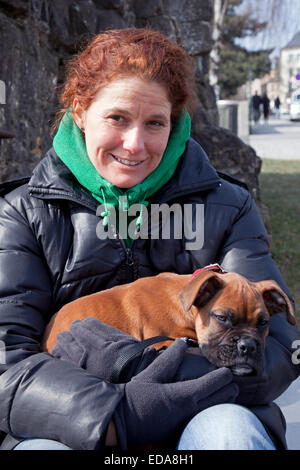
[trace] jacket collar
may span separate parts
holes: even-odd
[[[214,168],[210,163],[207,156],[200,145],[191,138],[189,140],[185,151],[181,158],[174,175],[152,198],[152,202],[163,203],[173,200],[178,197],[190,194],[214,189],[220,185],[220,178]],[[42,199],[63,199],[70,200],[96,210],[98,203],[83,186],[81,186],[65,164],[58,157],[53,148],[51,148],[46,155],[36,167],[28,184],[30,195]]]
[[[176,198],[184,195],[213,190],[221,184],[221,180],[215,168],[211,164],[206,154],[200,145],[194,139],[190,138],[187,145],[186,150],[182,156],[176,171],[172,179],[159,191],[155,194],[155,199],[161,203],[164,203]]]
[[[83,186],[81,186],[74,176],[63,162],[59,158],[52,147],[46,154],[45,156],[35,168],[28,184],[28,187],[30,195],[40,199],[63,199],[72,201],[81,204],[90,208],[96,210],[98,203]]]

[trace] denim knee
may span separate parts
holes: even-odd
[[[274,444],[268,435],[261,421],[249,410],[242,406],[234,404],[221,404],[210,407],[196,415],[188,424],[184,430],[179,440],[177,448],[180,450],[262,450],[275,450]]]
[[[15,446],[13,450],[71,450],[69,447],[59,442],[54,440],[46,439],[32,438],[34,439],[27,439],[21,442]]]

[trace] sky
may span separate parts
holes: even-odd
[[[265,32],[259,34],[254,38],[246,38],[238,43],[249,50],[266,49],[275,48],[271,55],[274,56],[279,56],[280,49],[284,47],[300,29],[300,0],[244,0],[243,4],[239,7],[239,11],[243,12],[249,8],[252,9],[254,17],[262,21],[267,21],[267,27]],[[272,11],[272,5],[275,1],[277,5],[276,11]]]

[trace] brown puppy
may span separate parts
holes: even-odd
[[[235,375],[260,374],[263,369],[264,348],[270,316],[280,312],[287,312],[287,320],[292,324],[296,324],[293,308],[289,299],[275,281],[250,282],[242,276],[235,273],[222,274],[211,271],[203,271],[193,276],[170,273],[163,273],[153,277],[142,278],[132,283],[119,286],[80,298],[66,305],[54,315],[46,328],[42,346],[43,350],[50,352],[56,343],[56,337],[60,332],[68,330],[74,320],[83,320],[88,317],[94,317],[141,340],[158,335],[177,337],[187,337],[197,340],[204,356],[217,367],[229,367]],[[162,347],[161,342],[155,347]]]

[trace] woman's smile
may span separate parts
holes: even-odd
[[[118,157],[115,155],[111,154],[111,155],[115,160],[123,165],[131,167],[134,167],[143,163],[143,161],[134,161],[123,158]]]
[[[161,84],[151,81],[146,81],[134,76],[129,76],[110,83],[99,91],[88,109],[84,111],[76,98],[73,104],[73,117],[79,128],[84,128],[85,140],[88,156],[100,175],[115,185],[122,188],[130,188],[140,183],[158,167],[168,143],[171,127],[171,113],[172,107],[165,88]]]

